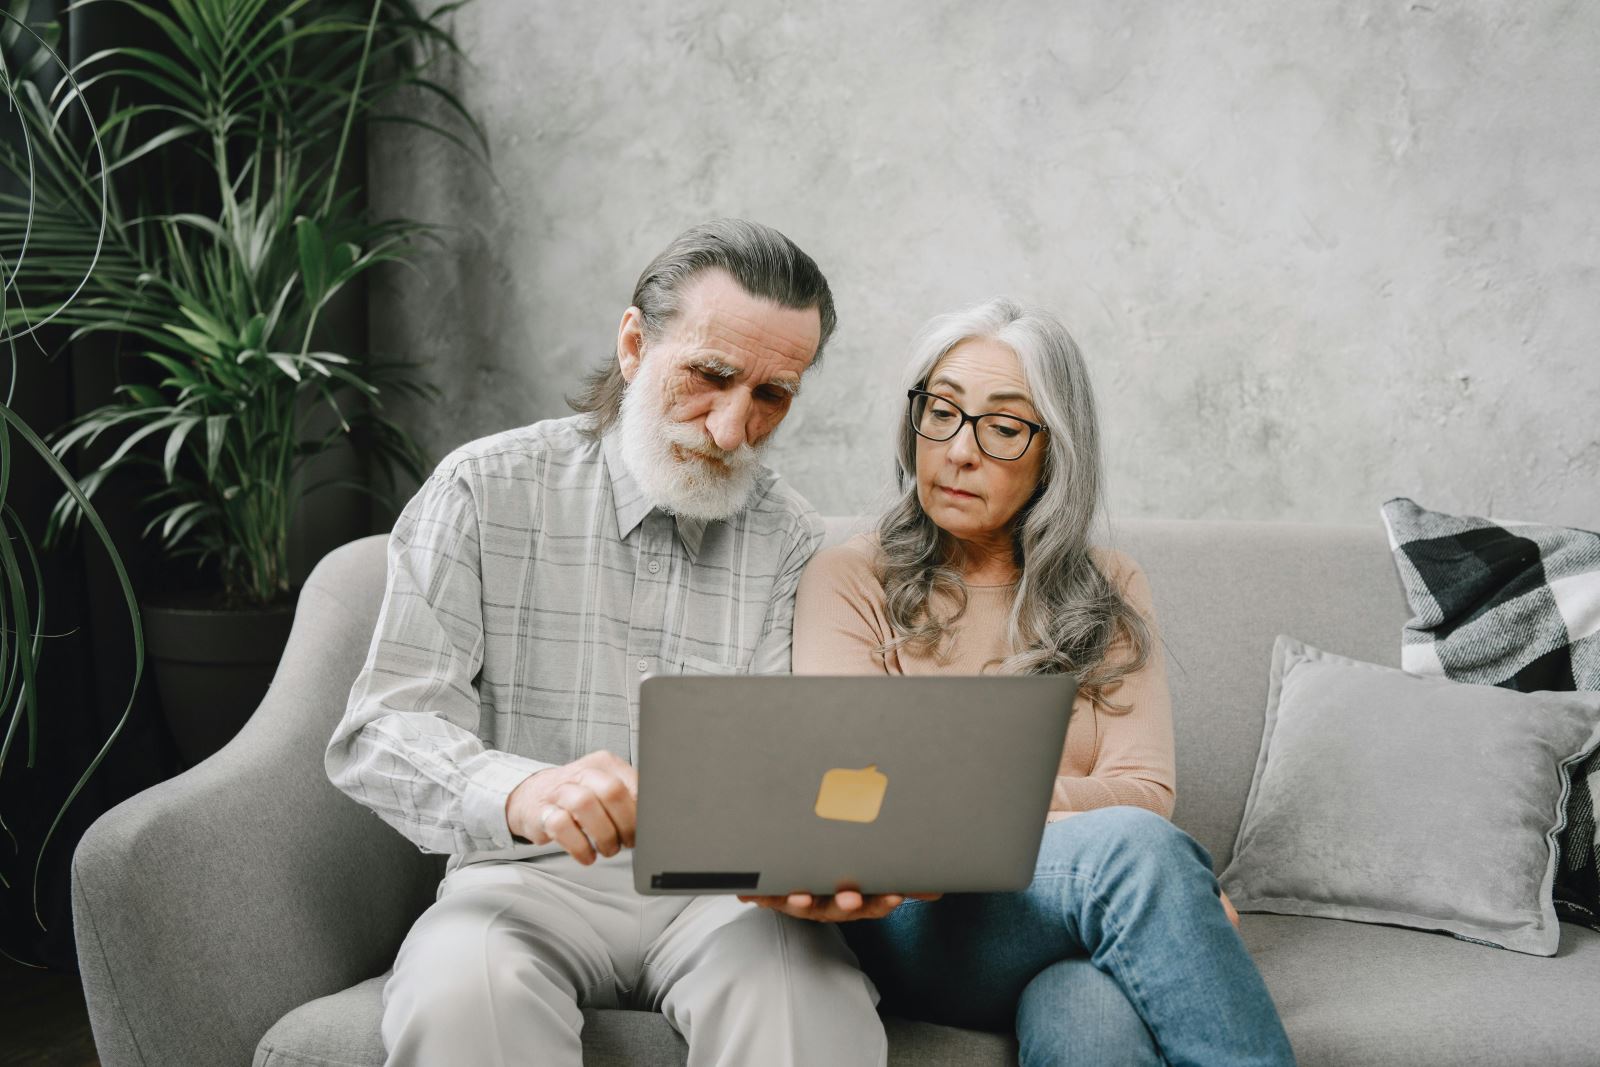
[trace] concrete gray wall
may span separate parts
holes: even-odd
[[[478,0],[455,23],[467,56],[444,77],[488,127],[493,176],[426,136],[392,128],[373,134],[371,168],[376,208],[445,223],[445,246],[374,287],[373,340],[380,350],[424,362],[444,401],[405,415],[435,457],[464,440],[565,411],[562,398],[610,345],[639,268],[681,228],[713,214],[744,216],[780,227],[818,260],[834,285],[842,323],[833,348],[775,443],[770,458],[825,514],[874,509],[886,482],[898,367],[912,332],[931,314],[1001,292],[1046,305],[1064,316],[1090,358],[1105,426],[1110,515],[1373,522],[1384,498],[1407,494],[1436,509],[1600,527],[1600,4],[1497,0],[1462,3],[1102,0],[1001,2],[743,2],[721,11],[682,0],[599,4]]]

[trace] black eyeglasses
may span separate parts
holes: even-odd
[[[969,414],[948,399],[918,388],[908,390],[908,415],[911,426],[918,435],[933,441],[947,441],[955,437],[969,421],[973,424],[975,441],[985,454],[997,460],[1010,461],[1020,459],[1027,451],[1034,437],[1045,429],[1044,425],[1010,415],[997,413]]]

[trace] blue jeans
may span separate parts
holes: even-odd
[[[888,1013],[956,1026],[1001,1031],[1016,1027],[1022,1064],[1293,1065],[1293,1052],[1265,984],[1220,904],[1209,855],[1196,841],[1158,815],[1133,807],[1112,807],[1081,814],[1047,826],[1032,884],[1022,892],[951,895],[934,902],[908,901],[882,920],[843,923],[847,938],[884,998],[880,1008]]]

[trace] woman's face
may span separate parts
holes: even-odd
[[[1013,521],[1039,485],[1046,447],[1043,433],[1035,436],[1024,455],[1014,460],[997,460],[980,449],[974,435],[976,425],[968,423],[952,438],[943,442],[916,437],[916,474],[918,495],[922,508],[935,524],[958,540],[979,542],[1009,535]],[[959,343],[936,364],[923,388],[970,414],[1004,413],[1037,423],[1041,421],[1015,353],[1000,341],[974,338]],[[960,417],[935,401],[931,406],[941,420]]]

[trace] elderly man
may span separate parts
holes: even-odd
[[[424,850],[451,854],[436,900],[407,935],[384,993],[382,1033],[391,1064],[581,1064],[582,1007],[660,1009],[688,1042],[690,1064],[884,1064],[887,1049],[872,990],[833,925],[809,922],[725,897],[642,897],[632,889],[639,679],[652,672],[788,672],[794,592],[802,569],[822,538],[816,513],[759,462],[760,450],[783,419],[836,323],[830,290],[814,262],[779,232],[747,222],[720,220],[687,230],[643,271],[617,334],[615,359],[592,377],[573,417],[533,424],[470,443],[448,456],[403,511],[390,538],[387,591],[371,649],[325,757],[330,779]]]

